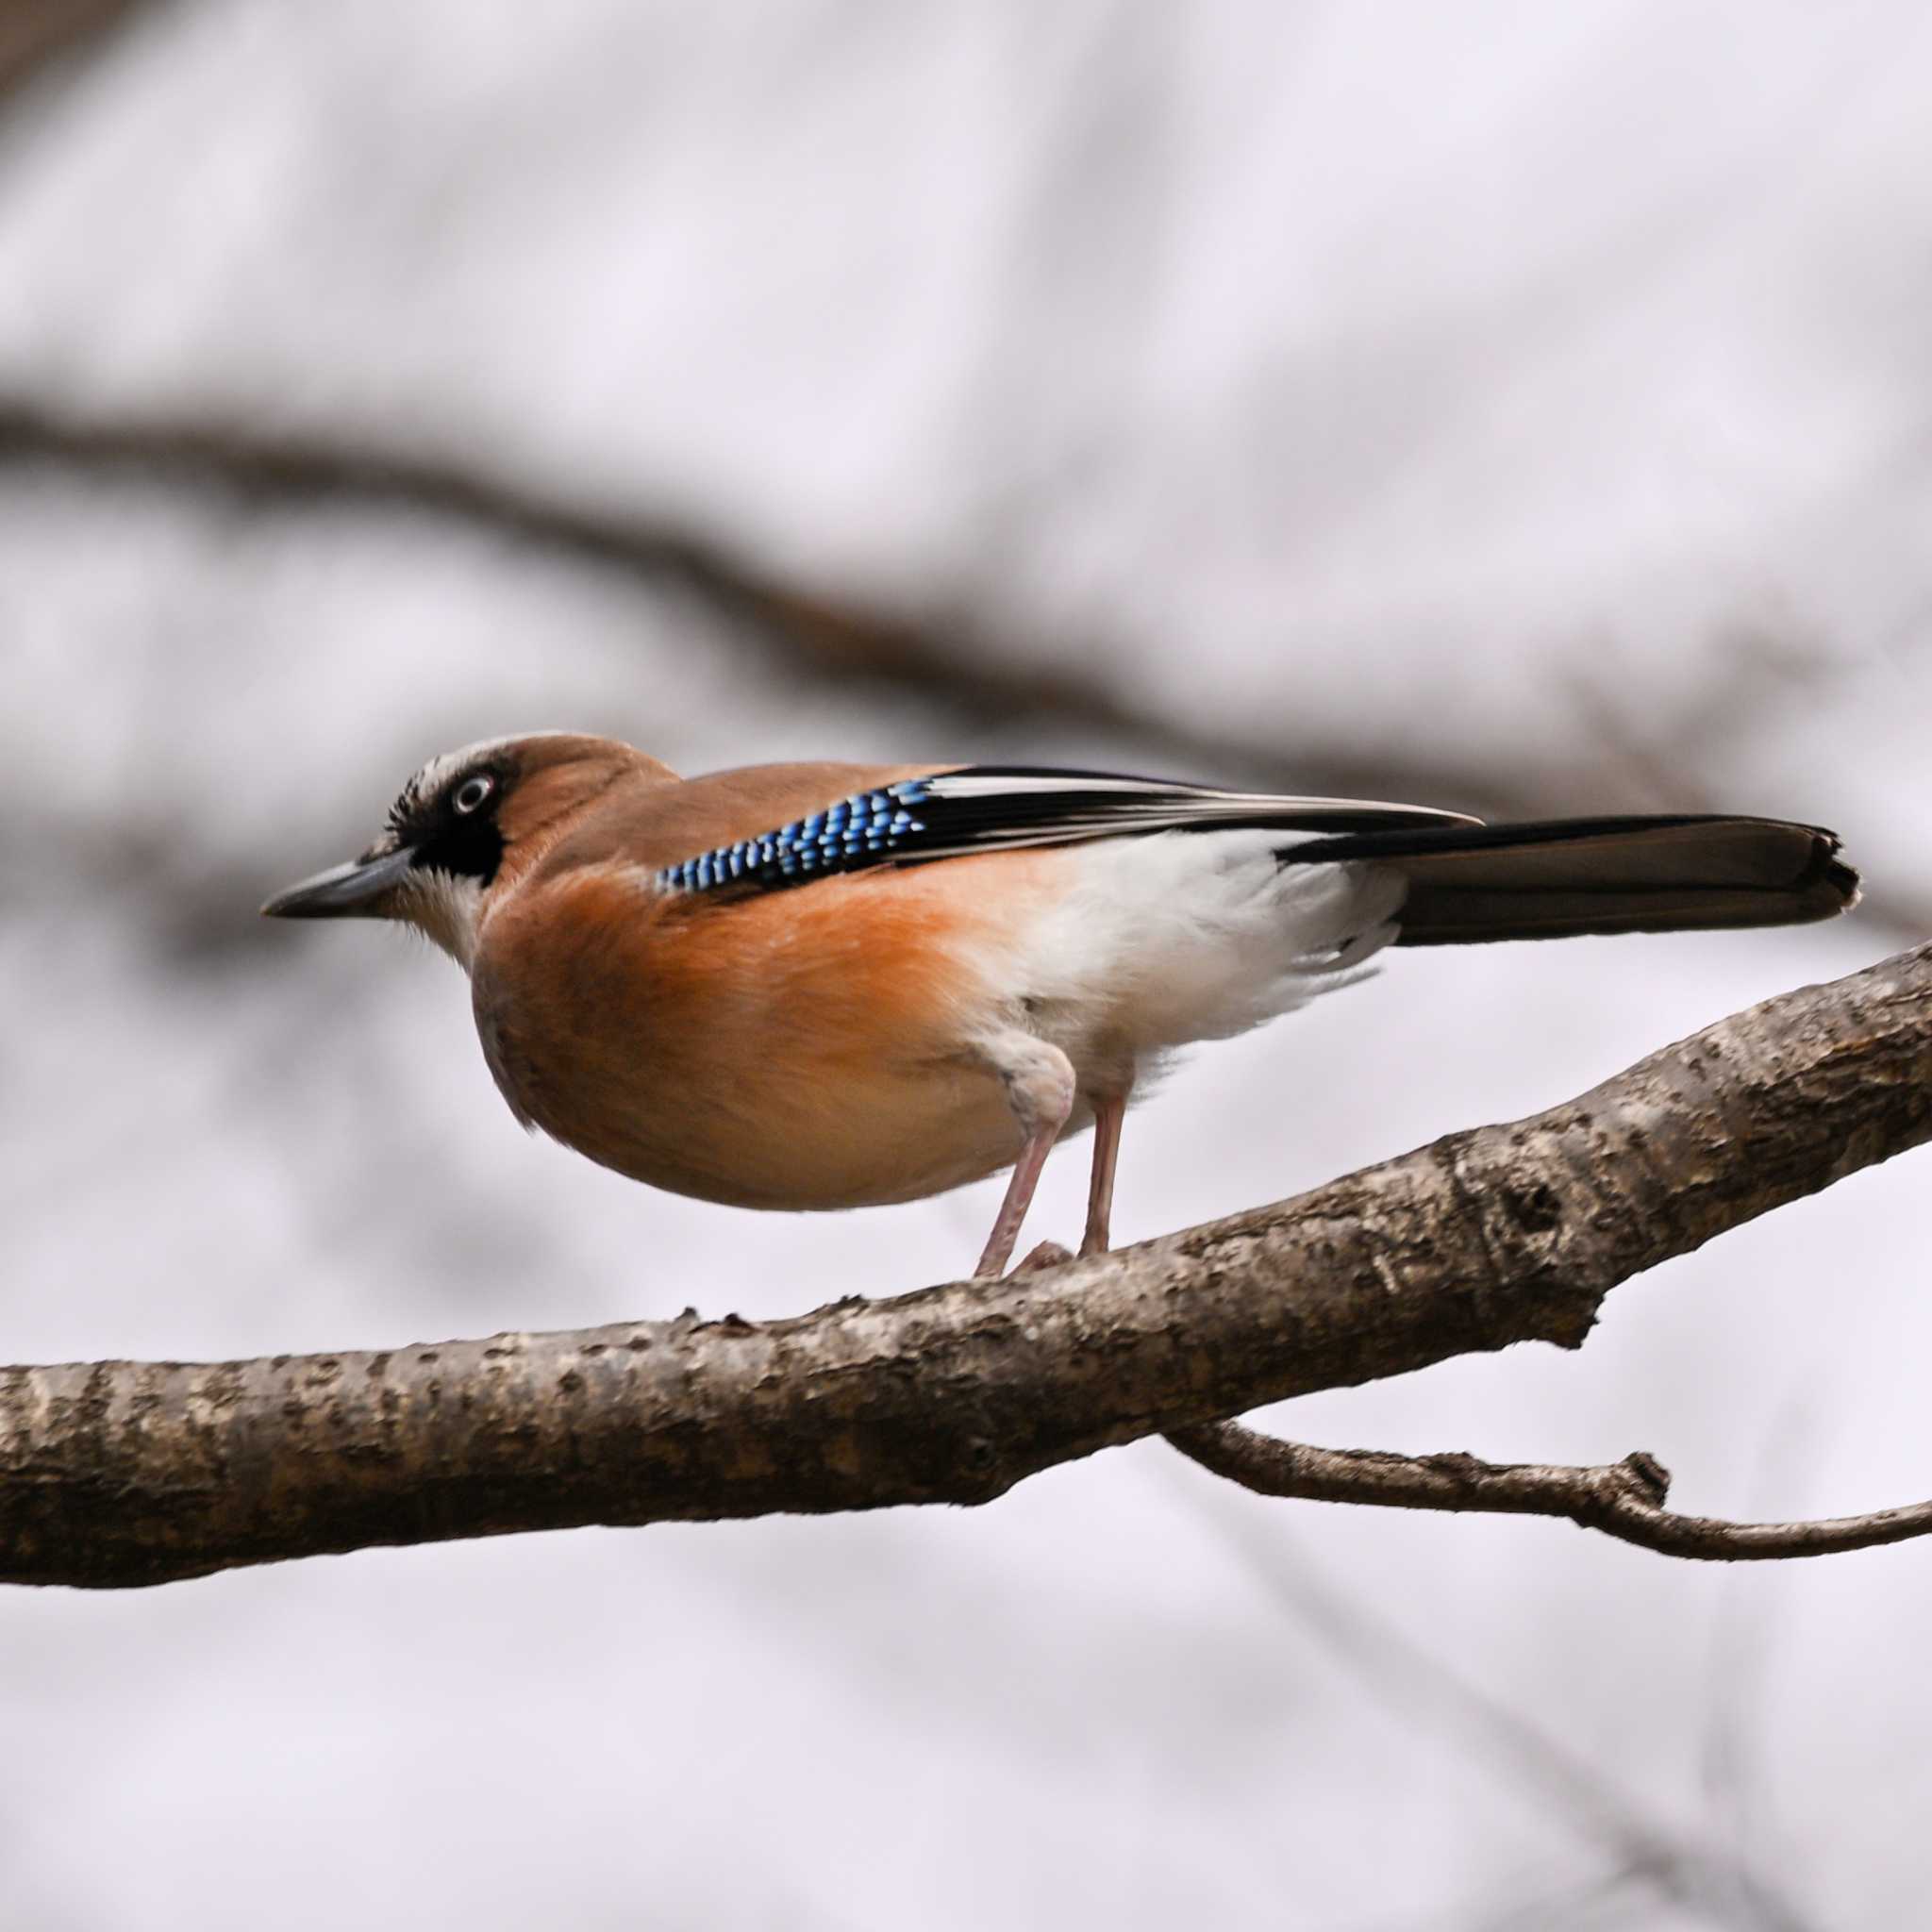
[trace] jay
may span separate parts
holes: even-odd
[[[487,741],[429,761],[408,783],[366,852],[269,900],[271,917],[376,917],[413,924],[467,969],[484,1057],[513,1114],[603,1164],[658,1187],[741,1207],[820,1210],[921,1198],[1011,1167],[1011,1175],[976,1272],[1005,1270],[1050,1149],[1090,1124],[1095,1133],[1083,1254],[1107,1249],[1123,1116],[1140,1083],[1180,1046],[1243,1031],[1346,983],[1384,946],[1779,924],[1828,918],[1856,903],[1857,880],[1829,831],[1786,821],[1708,815],[1577,819],[1491,825],[1451,811],[1382,803],[1261,794],[1107,774],[1012,766],[777,764],[686,778],[621,741],[551,732]]]

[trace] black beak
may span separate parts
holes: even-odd
[[[387,895],[409,874],[414,854],[408,848],[353,860],[317,874],[271,898],[260,909],[263,916],[289,918],[385,916]]]

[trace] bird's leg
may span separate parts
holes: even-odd
[[[1024,1140],[997,1216],[975,1272],[975,1277],[997,1277],[1007,1267],[1048,1155],[1072,1111],[1075,1079],[1072,1064],[1059,1049],[1032,1036],[1015,1032],[983,1042],[983,1050],[1002,1079]]]
[[[976,1278],[998,1277],[1003,1272],[1011,1254],[1047,1157],[1058,1133],[1058,1125],[1047,1125],[1031,1132],[1013,1169],[1004,1199],[974,1274]]]
[[[1105,1253],[1110,1245],[1110,1224],[1116,1168],[1127,1095],[1125,1091],[1096,1098],[1094,1102],[1094,1141],[1086,1226],[1080,1251],[1082,1257]]]

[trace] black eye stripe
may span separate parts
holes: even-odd
[[[416,845],[412,863],[415,868],[439,871],[459,877],[472,877],[486,885],[493,879],[503,855],[505,841],[492,818],[476,812],[464,817],[452,817],[422,837]]]
[[[475,879],[487,886],[494,879],[506,844],[495,816],[505,783],[504,773],[492,766],[472,770],[429,791],[414,780],[392,808],[389,821],[396,841],[411,848],[413,868]]]

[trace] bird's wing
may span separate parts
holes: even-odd
[[[972,766],[891,779],[831,800],[803,815],[682,858],[656,873],[660,888],[682,893],[784,889],[870,867],[916,863],[992,851],[1056,845],[1157,831],[1273,828],[1310,837],[1476,824],[1463,815],[1431,808],[1366,801],[1250,793],[1112,774],[1027,767]]]

